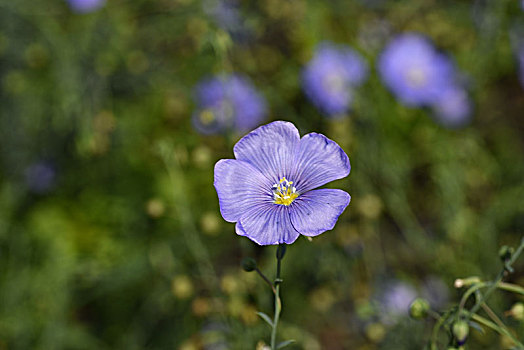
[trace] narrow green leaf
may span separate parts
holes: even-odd
[[[295,340],[287,340],[282,342],[277,345],[277,349],[281,349],[287,346],[288,345],[289,345],[296,342]]]
[[[273,327],[273,323],[270,317],[266,314],[262,312],[257,312],[257,316],[258,315],[272,327]]]

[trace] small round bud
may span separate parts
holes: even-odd
[[[514,304],[508,313],[510,315],[515,319],[520,321],[524,320],[524,305],[522,302],[518,302]]]
[[[465,343],[469,333],[469,327],[467,323],[467,322],[460,320],[453,324],[452,330],[453,334],[459,345],[463,345]]]
[[[257,264],[255,260],[253,258],[247,257],[243,259],[241,263],[242,268],[247,272],[249,272],[253,271],[257,268]]]
[[[416,298],[411,304],[409,310],[410,316],[415,319],[422,319],[426,317],[430,308],[429,302],[421,298]]]
[[[479,283],[481,282],[480,278],[475,276],[471,276],[473,277],[470,277],[462,279],[456,279],[454,283],[454,287],[456,288],[469,287],[474,284]]]
[[[499,251],[499,256],[503,263],[506,263],[512,256],[514,252],[514,249],[505,245],[501,247]]]

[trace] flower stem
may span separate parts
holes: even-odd
[[[254,269],[259,275],[271,288],[274,294],[276,293],[276,291],[275,287],[266,276],[262,273],[258,267]]]
[[[473,314],[477,312],[481,306],[485,301],[494,291],[502,281],[506,273],[506,269],[512,265],[517,259],[524,249],[524,238],[522,238],[519,246],[516,251],[512,255],[508,262],[505,263],[505,267],[499,274],[495,280],[492,284],[486,291],[483,296],[473,307],[470,311],[470,314]]]
[[[271,336],[271,350],[277,350],[276,343],[276,338],[279,319],[282,306],[280,296],[280,285],[282,281],[280,277],[281,269],[281,261],[285,253],[286,248],[284,244],[279,244],[277,251],[277,269],[276,276],[274,284],[275,290],[274,294],[275,298],[274,304],[275,304],[273,324]]]
[[[524,345],[517,340],[505,327],[503,328],[498,326],[497,324],[490,321],[474,313],[471,317],[473,320],[490,328],[502,335],[506,336],[512,340],[514,344],[519,348],[517,349],[524,349]]]

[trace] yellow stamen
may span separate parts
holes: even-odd
[[[292,186],[293,182],[287,180],[284,176],[278,183],[273,185],[272,189],[273,193],[274,203],[277,204],[288,206],[300,195],[296,192],[296,188]]]

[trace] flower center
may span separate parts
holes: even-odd
[[[206,109],[201,112],[200,113],[198,116],[203,125],[207,126],[214,122],[216,120],[215,115],[212,109]]]
[[[199,117],[200,121],[204,126],[208,126],[214,123],[226,124],[233,121],[234,113],[234,107],[232,103],[226,99],[224,99],[218,104],[205,109],[200,112]]]
[[[424,85],[425,85],[427,78],[425,73],[424,70],[417,67],[413,67],[406,72],[406,76],[408,83],[409,84],[413,87],[420,87]]]
[[[274,203],[277,204],[288,206],[299,196],[299,194],[294,186],[292,181],[288,181],[284,176],[280,181],[272,186],[273,197],[274,199]]]
[[[341,75],[333,73],[326,76],[323,81],[325,89],[330,93],[338,93],[344,91],[346,86],[344,78]]]

